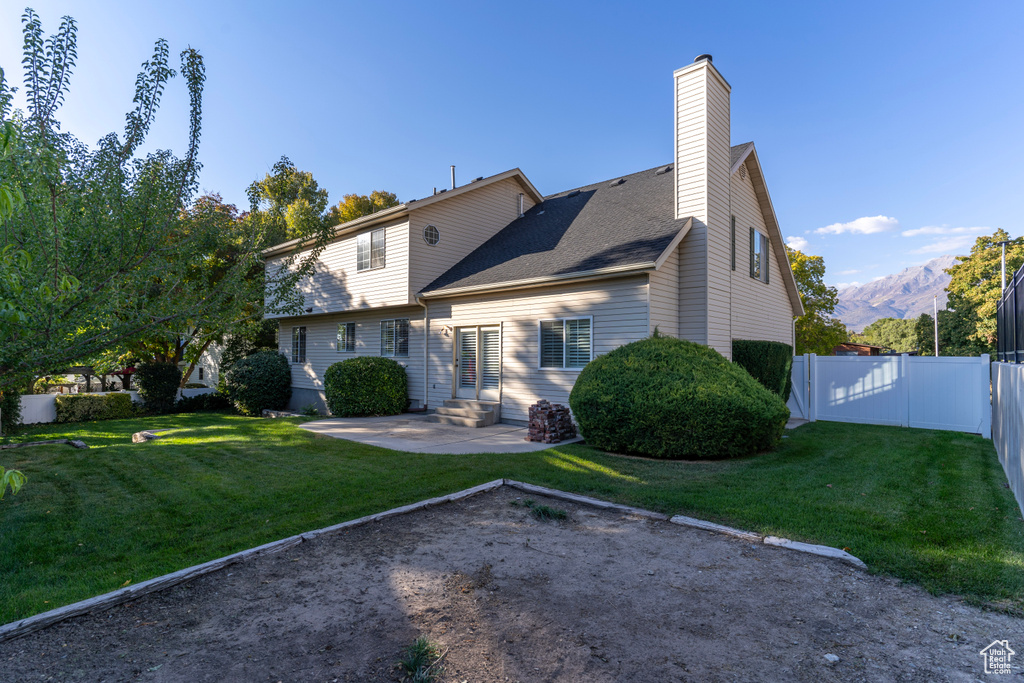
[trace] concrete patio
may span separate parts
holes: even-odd
[[[526,441],[527,429],[519,426],[504,424],[475,428],[435,423],[426,421],[427,415],[402,414],[393,416],[358,418],[333,418],[304,423],[299,427],[318,434],[406,452],[439,454],[492,453],[519,453],[539,451],[553,447],[553,445]],[[583,440],[579,438],[561,442],[570,443]]]

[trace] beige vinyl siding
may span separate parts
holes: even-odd
[[[298,283],[305,299],[304,308],[312,307],[314,313],[329,313],[383,306],[407,305],[412,303],[409,294],[409,227],[406,219],[366,229],[331,242],[320,255],[313,275]],[[385,229],[385,267],[357,272],[356,261],[356,246],[358,235],[379,229]],[[268,267],[282,261],[278,258],[268,260]]]
[[[709,82],[707,131],[708,137],[708,190],[707,247],[708,271],[708,345],[717,350],[727,358],[731,358],[730,307],[730,264],[729,241],[730,237],[729,182],[730,152],[730,96],[726,86],[713,77]]]
[[[771,243],[772,253],[766,259],[769,269],[769,285],[750,277],[749,272],[750,237],[749,228],[753,227],[761,234],[769,234],[748,172],[742,180],[738,171],[732,177],[732,209],[736,219],[737,247],[737,269],[732,274],[732,338],[739,339],[770,340],[792,344],[792,305],[784,284],[782,271],[774,252],[783,246],[772,236]]]
[[[279,350],[291,361],[292,327],[306,326],[306,363],[291,363],[292,383],[293,388],[310,389],[322,392],[324,388],[324,375],[329,365],[357,356],[380,356],[380,320],[406,318],[410,320],[409,356],[395,358],[406,370],[409,383],[409,393],[412,407],[421,407],[423,396],[424,325],[422,306],[389,309],[370,312],[364,311],[341,314],[290,317],[279,322]],[[338,323],[354,322],[356,326],[355,353],[337,352],[337,333]]]
[[[515,292],[430,301],[429,407],[436,407],[452,397],[453,340],[456,327],[476,325],[502,325],[502,420],[527,421],[529,406],[541,398],[565,404],[580,370],[539,369],[538,322],[543,319],[593,316],[593,352],[598,355],[646,336],[649,328],[647,304],[647,277],[642,276],[519,291]]]
[[[661,334],[676,337],[680,336],[679,312],[680,314],[679,295],[680,272],[679,267],[679,248],[677,247],[667,258],[660,269],[649,274],[649,306],[650,312],[649,333],[653,334],[656,327]]]
[[[515,179],[508,178],[467,193],[411,211],[409,218],[410,222],[410,291],[413,296],[518,217],[519,194],[524,193],[524,212],[535,204],[530,196]],[[423,238],[423,228],[428,225],[434,225],[440,233],[440,241],[435,246],[427,245]]]

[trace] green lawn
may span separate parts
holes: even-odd
[[[0,451],[0,464],[23,470],[30,480],[22,492],[0,502],[0,624],[263,543],[503,477],[508,477],[670,513],[681,513],[757,531],[849,549],[874,571],[913,581],[936,593],[953,592],[976,602],[1024,611],[1024,524],[989,441],[957,433],[817,422],[790,432],[777,452],[742,460],[708,463],[653,462],[609,455],[579,444],[519,455],[430,455],[403,453],[312,435],[295,427],[303,419],[265,420],[215,414],[198,414],[68,425],[44,425],[15,434],[14,439],[83,438],[92,449],[50,446]],[[164,427],[178,428],[164,439],[139,445],[129,443],[133,431]]]

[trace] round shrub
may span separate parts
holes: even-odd
[[[291,397],[291,370],[287,358],[279,352],[267,350],[255,353],[238,360],[225,375],[225,387],[228,397],[239,412],[248,415],[260,415],[264,409],[280,410],[286,407]]]
[[[587,443],[608,451],[671,459],[715,459],[751,455],[775,447],[790,413],[782,400],[751,377],[743,368],[728,361],[716,351],[705,346],[669,337],[656,336],[626,345],[593,360],[581,372],[570,395],[570,407]]]
[[[158,413],[170,412],[174,407],[178,389],[181,381],[181,372],[177,365],[173,363],[154,362],[139,364],[133,376],[139,393],[145,402],[145,406],[147,410]]]
[[[402,412],[408,404],[408,384],[405,368],[391,358],[367,357],[353,358],[330,365],[325,374],[325,392],[327,405],[333,416],[342,417],[395,415]]]

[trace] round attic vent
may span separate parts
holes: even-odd
[[[439,243],[440,236],[438,228],[433,225],[426,225],[423,230],[423,240],[429,245],[433,246]]]

